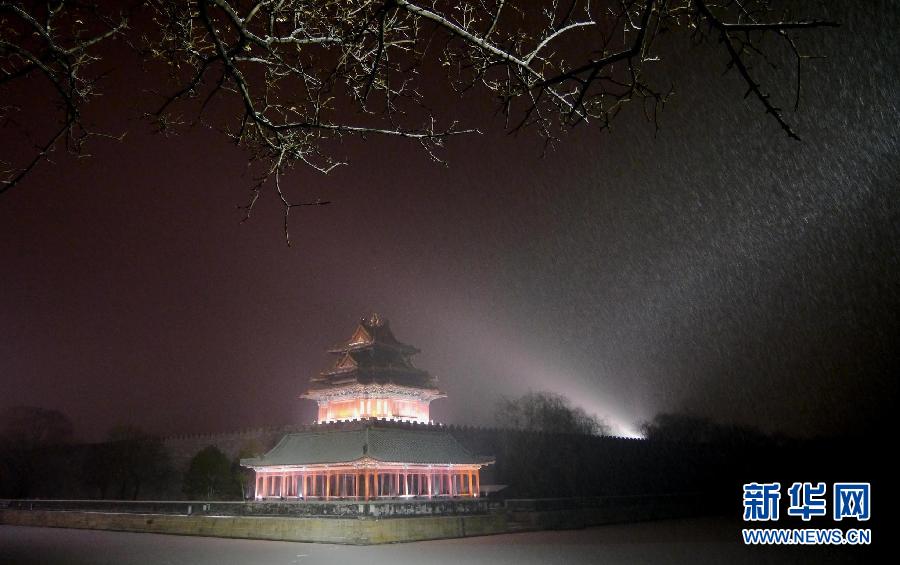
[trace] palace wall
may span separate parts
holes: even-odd
[[[731,492],[737,487],[737,474],[750,476],[753,470],[775,460],[817,461],[821,459],[817,446],[691,444],[610,437],[520,431],[503,429],[390,422],[382,421],[379,425],[421,430],[432,429],[448,431],[473,454],[494,457],[495,463],[482,468],[480,480],[483,490],[504,498],[586,497],[701,492]],[[103,482],[103,445],[70,445],[31,454],[33,472],[25,475],[16,483],[12,467],[0,467],[0,495],[10,497],[73,498],[131,498],[133,491],[122,487],[122,478],[109,477]],[[250,456],[267,452],[288,432],[359,425],[352,423],[340,424],[270,427],[215,434],[178,435],[162,438],[162,444],[172,464],[172,472],[161,482],[142,484],[140,498],[177,500],[183,498],[181,481],[193,457],[207,446],[216,446],[232,461],[241,455]]]
[[[286,434],[303,429],[306,426],[278,426],[249,429],[230,432],[207,434],[190,434],[166,436],[162,441],[176,469],[180,471],[186,470],[191,459],[201,450],[209,446],[214,446],[220,450],[231,460],[236,459],[243,452],[255,455],[268,451]]]

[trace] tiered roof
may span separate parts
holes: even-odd
[[[314,392],[353,385],[377,384],[382,385],[390,384],[419,389],[437,390],[437,380],[426,371],[415,367],[409,359],[420,350],[396,339],[389,326],[388,321],[374,313],[361,319],[359,324],[350,339],[329,349],[336,358],[331,368],[322,372],[311,379],[310,392]]]

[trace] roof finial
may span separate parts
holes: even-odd
[[[373,312],[367,316],[364,316],[361,321],[365,326],[370,327],[382,327],[386,322],[377,312]]]

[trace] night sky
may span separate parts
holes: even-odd
[[[787,115],[804,141],[791,141],[744,91],[738,76],[725,75],[723,56],[707,49],[676,49],[666,62],[663,77],[676,79],[676,95],[665,109],[658,133],[632,108],[618,117],[611,132],[579,127],[544,157],[536,133],[505,134],[488,101],[467,99],[441,110],[483,130],[485,135],[452,139],[442,154],[450,166],[437,166],[415,144],[377,138],[345,141],[339,149],[352,163],[327,176],[296,168],[286,182],[293,195],[331,200],[333,205],[295,210],[291,222],[293,246],[285,246],[278,201],[266,193],[250,221],[239,222],[251,179],[244,152],[217,132],[199,127],[164,138],[140,120],[144,74],[120,65],[123,77],[87,115],[108,133],[129,132],[122,142],[92,139],[88,159],[57,155],[21,185],[0,196],[0,329],[0,408],[22,404],[58,409],[73,418],[79,438],[99,439],[116,423],[130,423],[158,433],[217,431],[312,421],[313,403],[298,399],[310,377],[330,362],[324,348],[349,337],[361,315],[375,310],[389,319],[397,337],[422,349],[415,362],[436,375],[449,397],[432,405],[435,420],[490,425],[495,399],[540,388],[562,393],[625,435],[660,411],[684,411],[793,435],[856,435],[877,432],[889,421],[897,396],[897,317],[900,312],[898,98],[900,16],[894,2],[847,2],[829,12],[844,26],[811,34],[806,50],[831,57],[807,67],[801,109]],[[0,155],[21,155],[28,142],[8,127],[0,140]],[[35,84],[28,96],[38,102],[47,92]]]

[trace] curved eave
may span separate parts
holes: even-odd
[[[461,462],[433,461],[411,461],[395,460],[373,457],[363,457],[352,460],[324,461],[297,463],[285,463],[270,461],[262,461],[258,458],[240,459],[240,466],[256,470],[270,467],[291,468],[315,467],[341,465],[350,465],[364,467],[370,465],[380,464],[402,466],[452,467],[457,466],[477,466],[481,467],[493,464],[497,461],[492,458]]]
[[[391,380],[361,382],[356,379],[329,379],[328,381],[316,380],[310,381],[309,391],[320,391],[332,389],[344,389],[354,387],[367,387],[371,388],[380,387],[393,387],[419,391],[441,391],[432,383],[424,383],[420,385],[399,383]]]
[[[243,459],[240,464],[251,468],[272,467],[294,467],[336,465],[365,465],[369,462],[388,465],[475,465],[482,466],[493,462],[493,458],[472,454],[450,434],[443,431],[381,427],[376,424],[368,424],[360,428],[341,430],[327,430],[287,434],[267,453],[260,457]]]
[[[421,352],[419,349],[413,346],[401,343],[391,343],[376,341],[348,343],[337,344],[325,350],[332,354],[342,354],[350,352],[362,351],[367,349],[380,348],[390,349],[401,353],[405,355],[415,355]]]
[[[428,466],[442,467],[451,466],[486,466],[495,463],[495,459],[474,459],[470,461],[457,461],[453,462],[433,460],[435,461],[415,461],[395,460],[375,458],[369,458],[375,462],[394,465],[405,465]]]
[[[325,378],[336,375],[341,375],[354,372],[369,373],[391,373],[416,378],[430,379],[431,377],[428,371],[414,367],[398,365],[378,366],[370,366],[355,364],[349,364],[342,367],[336,367],[319,372],[319,378]]]
[[[396,395],[425,396],[429,401],[441,398],[446,398],[447,394],[436,388],[411,386],[392,383],[360,383],[352,381],[345,384],[316,387],[315,383],[304,393],[299,397],[314,400],[342,397],[353,398],[379,397],[392,395]]]
[[[295,462],[290,463],[286,462],[270,461],[260,460],[259,458],[247,459],[241,459],[240,466],[255,469],[270,467],[301,468],[302,467],[315,467],[333,465],[351,465],[364,463],[366,459],[372,459],[365,457],[348,460],[333,460],[311,461],[303,462],[299,463]]]

